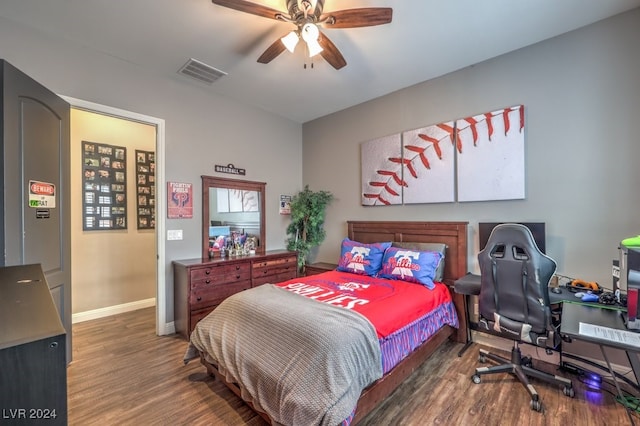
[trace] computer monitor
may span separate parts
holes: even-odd
[[[546,253],[546,231],[544,222],[479,222],[479,251],[483,250],[487,243],[492,230],[496,226],[503,223],[517,223],[526,226],[531,232],[537,245],[541,252]]]

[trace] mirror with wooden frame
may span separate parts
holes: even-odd
[[[208,176],[202,176],[202,259],[210,257],[210,246],[215,256],[217,250],[234,236],[242,236],[242,242],[250,238],[255,242],[256,253],[265,253],[265,193],[266,183]]]

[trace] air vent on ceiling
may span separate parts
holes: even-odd
[[[223,76],[228,74],[204,63],[194,59],[190,58],[178,72],[179,73],[208,84],[211,84]]]

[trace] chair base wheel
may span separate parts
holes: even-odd
[[[570,387],[566,386],[563,389],[563,394],[568,397],[573,398],[575,397],[575,392],[573,388],[574,387]]]
[[[542,405],[540,401],[538,400],[531,400],[530,404],[530,408],[535,411],[539,413],[542,409]]]
[[[472,382],[476,384],[480,384],[481,382],[481,377],[479,375],[475,374],[471,377]]]

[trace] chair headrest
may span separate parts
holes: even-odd
[[[496,226],[492,231],[485,247],[479,254],[479,258],[482,256],[496,257],[521,260],[533,256],[542,256],[546,257],[537,246],[534,238],[531,232],[526,226],[515,223],[504,223]]]

